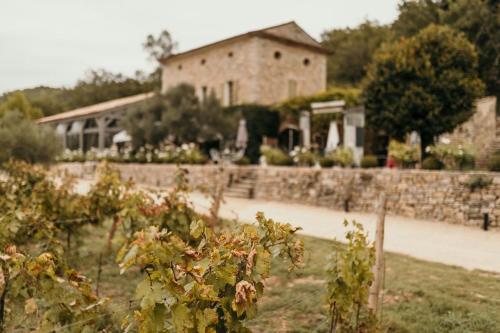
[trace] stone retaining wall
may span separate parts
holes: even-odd
[[[347,204],[352,211],[373,212],[375,208],[380,191],[385,190],[388,196],[388,213],[402,216],[435,220],[468,225],[481,225],[483,221],[483,213],[488,211],[491,227],[500,226],[500,173],[476,172],[457,172],[410,170],[370,169],[321,169],[285,167],[259,167],[255,166],[243,167],[233,166],[226,168],[226,176],[235,179],[249,173],[255,173],[257,177],[254,195],[258,199],[293,202],[327,207],[342,210]],[[175,165],[135,164],[116,164],[125,179],[131,178],[138,183],[156,186],[171,186],[176,169]],[[184,166],[189,170],[190,180],[193,185],[209,185],[214,184],[218,170],[218,166]],[[57,166],[81,177],[92,177],[95,170],[96,163],[68,163]],[[484,186],[472,187],[482,182]]]

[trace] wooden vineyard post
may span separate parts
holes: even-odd
[[[220,207],[223,202],[224,189],[225,185],[225,171],[223,167],[221,167],[218,172],[216,176],[215,186],[214,191],[212,197],[212,204],[209,211],[210,215],[209,223],[209,227],[213,228],[216,224],[218,220]]]
[[[383,251],[384,247],[385,217],[386,207],[386,200],[387,202],[386,194],[382,191],[379,201],[377,216],[376,236],[375,245],[375,264],[373,268],[374,279],[369,291],[368,304],[369,309],[371,309],[373,314],[377,315],[379,307],[380,291],[382,283],[384,267],[384,255]]]

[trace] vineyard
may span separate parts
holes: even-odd
[[[376,315],[367,309],[368,290],[373,278],[374,251],[360,225],[353,223],[348,233],[346,246],[299,236],[290,225],[275,222],[256,212],[255,224],[241,224],[218,219],[215,207],[209,217],[195,212],[188,199],[190,188],[185,170],[179,169],[176,175],[176,187],[164,195],[139,190],[131,183],[121,181],[119,173],[106,165],[100,166],[97,181],[86,194],[79,194],[74,191],[76,180],[66,174],[52,174],[41,168],[22,163],[5,164],[0,187],[0,265],[0,326],[2,332],[331,332],[418,331],[414,318],[419,316],[434,324],[429,332],[450,332],[466,323],[471,331],[496,332],[500,325],[494,314],[500,309],[498,276],[473,273],[438,265],[432,266],[405,257],[392,255],[387,268],[387,277],[391,287],[384,297],[384,313]],[[484,295],[496,290],[492,300],[460,293],[459,281],[470,280],[475,294]],[[453,275],[451,296],[432,283]],[[445,316],[448,327],[436,324],[436,318]],[[215,196],[214,207],[221,203]]]

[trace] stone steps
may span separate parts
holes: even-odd
[[[240,176],[231,183],[225,190],[224,195],[228,197],[243,198],[253,198],[255,186],[257,181],[257,175],[253,172],[249,172]]]

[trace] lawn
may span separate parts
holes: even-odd
[[[452,332],[500,332],[500,274],[477,271],[469,271],[460,268],[427,262],[396,254],[388,253],[386,257],[386,273],[382,317],[381,332],[413,332],[417,333]],[[271,276],[266,283],[265,294],[259,305],[259,316],[248,323],[254,332],[327,332],[328,322],[325,303],[325,268],[330,253],[342,247],[336,242],[308,237],[301,237],[305,244],[305,267],[293,273],[287,271],[287,264],[276,260],[273,266]],[[100,294],[111,297],[111,305],[119,318],[127,307],[139,276],[138,272],[121,276],[112,258],[108,258],[104,260],[99,290]],[[73,263],[95,281],[96,280],[99,254],[106,244],[106,232],[93,228],[85,237],[78,254],[73,256]]]

